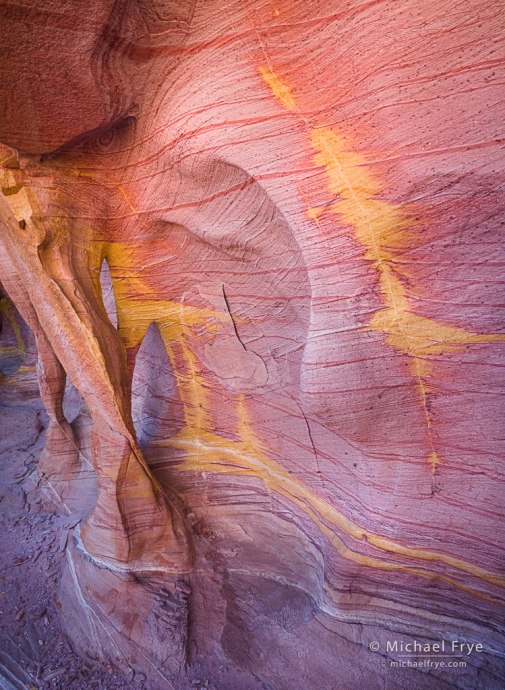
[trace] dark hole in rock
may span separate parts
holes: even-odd
[[[26,345],[28,328],[11,302],[5,298],[0,298],[0,372],[7,376],[13,374],[19,370],[26,356],[27,345]]]

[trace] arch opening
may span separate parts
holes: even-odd
[[[152,322],[149,327],[143,340],[136,357],[132,383],[132,417],[138,441],[143,451],[149,443],[165,436],[164,427],[164,422],[168,409],[169,399],[176,385],[170,361],[159,329],[156,323]]]
[[[103,303],[110,321],[117,330],[118,327],[118,322],[117,307],[113,288],[113,284],[108,261],[104,258],[102,264],[100,274],[100,281]]]

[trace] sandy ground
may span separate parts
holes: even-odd
[[[74,650],[65,632],[65,625],[60,616],[57,599],[57,588],[69,529],[72,525],[72,519],[58,513],[57,506],[44,495],[36,469],[38,459],[44,443],[44,435],[47,418],[40,404],[32,399],[0,406],[0,689],[5,690],[25,690],[59,688],[72,690],[94,688],[109,690],[116,688],[145,688],[144,678],[140,673],[129,679],[120,678],[112,669],[105,669],[92,658],[82,660]]]
[[[87,690],[91,688],[150,690],[150,680],[140,672],[132,670],[127,678],[120,676],[113,668],[104,668],[99,659],[88,656],[81,657],[73,647],[65,625],[73,625],[61,615],[58,601],[59,583],[65,563],[65,552],[70,529],[75,526],[77,518],[63,514],[62,506],[52,496],[48,485],[43,483],[37,471],[37,464],[44,445],[48,419],[39,396],[33,366],[30,373],[18,373],[0,380],[0,690]],[[241,688],[273,690],[257,678],[239,670],[212,655],[198,655],[190,661],[185,673],[173,678],[173,690],[235,690]]]

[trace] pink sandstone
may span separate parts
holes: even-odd
[[[503,688],[504,538],[503,408],[504,330],[503,268],[504,16],[499,2],[346,2],[311,0],[109,0],[0,2],[4,29],[1,146],[0,279],[18,324],[36,338],[39,390],[50,421],[38,468],[42,484],[77,518],[66,547],[66,567],[59,594],[68,634],[81,654],[89,653],[123,672],[142,671],[150,688],[185,688],[198,663],[217,688],[325,689]],[[405,644],[457,640],[483,648],[466,656],[467,668],[393,668],[399,653],[389,642],[402,639]],[[219,673],[227,665],[238,673],[232,681]]]

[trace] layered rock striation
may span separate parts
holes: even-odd
[[[94,0],[92,13],[74,0],[63,3],[1,3],[8,58],[0,129],[2,176],[0,202],[2,313],[7,320],[5,381],[25,354],[30,330],[36,342],[39,390],[50,421],[38,469],[41,485],[63,511],[77,518],[66,548],[67,565],[59,596],[75,644],[125,672],[137,667],[152,688],[182,687],[198,663],[219,688],[379,688],[385,674],[388,688],[501,688],[503,684],[504,543],[502,381],[505,339],[503,312],[503,14],[498,3],[378,3],[299,1]],[[466,668],[390,666],[404,661],[401,644],[482,644],[482,650],[463,655]]]

